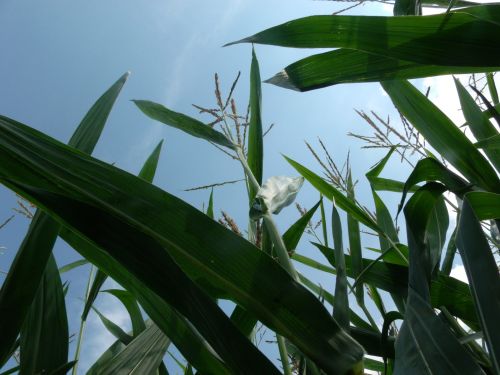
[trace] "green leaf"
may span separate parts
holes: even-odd
[[[258,183],[262,186],[263,168],[263,136],[261,110],[262,95],[261,92],[261,82],[259,64],[254,49],[252,49],[252,58],[250,74],[250,119],[248,133],[248,152],[247,159],[249,167]],[[258,192],[253,185],[249,183],[249,202],[252,202]]]
[[[100,375],[111,375],[154,374],[160,365],[165,354],[169,343],[169,339],[164,334],[157,326],[151,325],[108,362],[100,368],[96,369]]]
[[[500,150],[500,134],[493,136],[478,142],[474,144],[477,148],[481,148],[495,151]]]
[[[349,214],[361,223],[374,230],[380,232],[381,230],[371,217],[362,209],[355,204],[352,200],[346,197],[339,191],[325,181],[320,177],[310,170],[293,160],[285,156],[283,157],[308,181],[324,196],[330,200],[334,200],[337,206]]]
[[[89,312],[96,299],[101,287],[107,279],[107,275],[99,269],[98,269],[93,281],[86,300],[85,303],[81,318],[82,321],[86,321]]]
[[[362,350],[331,318],[321,304],[307,291],[292,279],[274,260],[247,241],[219,225],[202,213],[160,189],[114,167],[73,151],[50,138],[10,120],[4,119],[0,121],[0,179],[7,185],[36,202],[72,228],[104,248],[161,297],[188,318],[219,354],[234,369],[250,372],[265,368],[272,373],[267,362],[258,353],[235,329],[210,298],[201,293],[189,280],[180,268],[214,295],[214,290],[224,291],[230,297],[247,309],[255,313],[257,318],[293,342],[322,368],[333,373],[347,371],[362,358]],[[95,221],[106,222],[106,226],[94,226]],[[178,288],[168,288],[169,282],[175,282]],[[65,170],[55,166],[64,161]],[[254,278],[257,271],[266,277]],[[222,334],[228,335],[225,340],[220,339]],[[136,250],[140,242],[141,252]],[[118,201],[120,205],[111,204]]]
[[[344,255],[342,233],[342,226],[339,214],[334,204],[332,208],[332,229],[334,245],[334,254],[336,262],[336,269],[335,296],[333,315],[334,319],[338,322],[341,327],[347,330],[349,329],[349,306],[347,284],[346,268]]]
[[[395,368],[394,375],[405,374],[485,374],[469,353],[458,341],[444,322],[436,315],[434,311],[419,294],[410,288],[409,299],[406,309],[405,319],[398,336],[396,343]]]
[[[158,143],[158,144],[147,159],[143,165],[140,171],[138,176],[148,182],[152,183],[155,175],[161,151],[163,140]],[[84,321],[86,321],[89,312],[96,299],[99,292],[102,286],[107,279],[107,275],[99,269],[98,269],[93,281],[92,285],[86,300],[85,303],[81,318]]]
[[[124,350],[124,348],[127,346],[120,341],[121,340],[116,340],[113,344],[109,346],[107,350],[102,353],[101,355],[87,371],[86,375],[100,375],[100,370],[114,357]]]
[[[320,204],[319,202],[315,205],[303,215],[284,233],[282,237],[286,247],[289,252],[295,250],[300,240],[310,221],[311,220]]]
[[[214,211],[213,194],[213,188],[212,188],[209,199],[206,215],[212,219],[214,219]]]
[[[497,373],[500,372],[500,329],[498,319],[500,315],[500,301],[499,297],[500,287],[500,279],[497,266],[496,261],[485,237],[478,218],[474,211],[467,194],[464,199],[457,232],[456,243],[461,255],[473,295],[476,309],[482,329],[489,350],[491,361]]]
[[[85,116],[73,134],[68,143],[68,145],[77,149],[87,154],[92,154],[115,102],[130,74],[129,71],[120,77],[94,104]]]
[[[441,272],[446,275],[450,275],[452,268],[455,255],[457,249],[456,246],[456,236],[457,228],[456,225],[450,237],[448,242],[447,249],[443,263],[441,268]]]
[[[59,225],[43,213],[37,211],[33,219],[29,230],[18,251],[0,291],[0,332],[2,332],[2,339],[0,343],[0,366],[2,366],[8,358],[10,348],[15,341],[20,330],[23,321],[34,298],[58,233]],[[87,153],[92,152],[99,138],[112,107],[128,76],[127,72],[98,99],[80,123],[70,140],[69,145]]]
[[[428,222],[425,237],[425,241],[429,247],[430,265],[432,274],[435,275],[439,269],[439,266],[441,257],[441,253],[446,241],[446,236],[449,225],[449,217],[447,208],[443,197],[438,198],[432,211]]]
[[[466,195],[469,203],[473,208],[475,214],[479,220],[500,219],[500,194],[491,193],[487,192],[471,192]]]
[[[370,179],[371,187],[376,191],[383,191],[396,192],[400,193],[403,192],[405,184],[403,182],[391,179],[384,178],[378,177],[374,177]],[[408,190],[414,192],[421,186],[413,186]]]
[[[388,93],[397,109],[403,114],[429,143],[438,152],[452,165],[471,182],[487,190],[495,191],[500,185],[500,181],[496,173],[489,163],[464,134],[454,125],[452,121],[423,94],[408,82],[404,81],[388,81],[382,83],[384,90]]]
[[[231,373],[220,360],[213,354],[213,350],[185,318],[179,314],[154,293],[144,286],[138,279],[119,264],[114,258],[91,243],[83,239],[67,229],[63,228],[60,235],[68,244],[86,258],[108,274],[136,297],[147,314],[162,330],[172,341],[182,353],[184,357],[198,369],[206,373],[227,374]],[[109,348],[111,354],[122,349],[117,343],[116,348]],[[109,357],[109,353],[100,357]]]
[[[431,281],[431,302],[433,307],[438,308],[445,306],[452,314],[456,316],[477,328],[478,328],[472,297],[467,284],[452,277],[442,274],[438,274],[437,278]],[[364,283],[404,298],[408,296],[407,286],[409,274],[408,273],[408,267],[385,262],[378,261],[372,266],[368,272],[364,273],[361,279]],[[314,267],[314,263],[302,258],[295,254],[292,258],[302,263],[313,267],[325,272],[335,274],[335,270],[320,263],[315,262],[323,268]],[[335,267],[335,259],[327,255],[332,253],[334,249],[329,249],[319,244],[313,243],[327,258],[330,263]],[[353,278],[352,265],[352,261],[350,255],[345,255],[347,276]],[[372,263],[372,259],[363,259],[363,267],[366,267]]]
[[[438,181],[444,184],[448,190],[460,196],[471,190],[471,185],[462,178],[454,173],[437,160],[433,158],[427,158],[419,160],[406,182],[404,188],[400,204],[398,210],[398,215],[402,208],[408,191],[410,191],[417,183],[427,181]]]
[[[311,16],[290,21],[230,44],[247,42],[301,48],[347,48],[428,65],[491,67],[499,65],[500,49],[497,45],[497,36],[500,32],[500,26],[492,20],[500,18],[500,8],[497,4],[466,9],[469,14],[459,11],[446,14],[423,16],[388,17],[370,16]],[[481,12],[488,13],[488,19],[478,18],[485,16]]]
[[[495,82],[494,81],[494,77],[492,73],[487,73],[486,75],[488,87],[493,104],[495,106],[499,104],[499,100],[498,93]]]
[[[148,182],[153,183],[154,178],[156,173],[158,163],[162,147],[163,141],[162,139],[149,156],[142,167],[140,171],[138,176]]]
[[[10,356],[11,350],[34,299],[37,294],[38,287],[43,277],[46,265],[57,236],[58,225],[52,219],[41,212],[37,211],[30,225],[27,233],[17,253],[0,291],[0,330],[2,334],[2,340],[0,340],[0,366],[4,365]]]
[[[70,271],[81,266],[85,265],[89,263],[88,260],[85,259],[81,259],[67,264],[66,265],[59,268],[59,273],[62,274]]]
[[[335,50],[313,55],[297,61],[289,65],[265,82],[289,89],[303,92],[344,83],[376,82],[395,79],[412,79],[451,74],[479,73],[488,70],[495,71],[500,69],[499,67],[448,66],[426,65],[353,49],[346,49],[342,48]]]
[[[488,139],[495,136],[500,136],[498,132],[490,121],[487,115],[483,113],[481,108],[476,103],[474,99],[463,86],[458,79],[455,78],[455,83],[460,101],[463,114],[472,133],[478,142]],[[500,170],[500,150],[485,148],[485,153],[499,172]]]
[[[334,306],[335,297],[330,293],[324,289],[320,286],[316,284],[302,274],[299,274],[299,278],[304,285],[316,294],[318,295],[318,298],[323,299],[331,305]],[[349,316],[350,314],[352,324],[357,327],[372,331],[373,327],[365,321],[357,314],[351,309],[349,307]]]
[[[128,291],[119,289],[111,289],[103,291],[112,295],[119,299],[128,311],[131,320],[132,326],[133,336],[136,336],[146,329],[146,326],[143,317],[136,299],[133,294]]]
[[[133,337],[127,334],[123,329],[100,313],[95,307],[92,307],[92,308],[98,316],[103,324],[109,332],[124,344],[127,345],[133,340]]]
[[[68,349],[69,341],[68,324],[62,283],[54,257],[50,254],[39,287],[21,329],[20,336],[20,359],[21,373],[31,374],[54,371],[68,362]]]
[[[362,257],[361,238],[360,229],[358,221],[349,214],[347,214],[347,220],[349,244],[349,252],[352,258],[353,277],[356,279],[362,271]],[[355,294],[358,305],[364,306],[364,288],[362,283],[355,288]],[[354,185],[352,181],[352,176],[349,170],[347,182],[348,196],[352,201],[355,201],[355,196]]]
[[[180,130],[195,137],[200,138],[231,149],[235,149],[235,146],[226,136],[207,125],[195,119],[180,113],[171,110],[159,104],[150,101],[140,100],[135,100],[133,101],[144,114],[153,119]]]

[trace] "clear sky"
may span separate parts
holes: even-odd
[[[242,178],[243,173],[237,164],[208,144],[148,119],[131,103],[130,99],[146,99],[159,102],[175,110],[208,121],[208,117],[199,116],[191,103],[213,108],[215,104],[213,74],[218,72],[225,93],[239,70],[242,74],[235,95],[239,108],[244,109],[248,102],[248,88],[251,46],[243,45],[221,48],[223,44],[289,20],[312,14],[330,14],[348,4],[325,1],[293,0],[217,0],[209,1],[151,0],[145,1],[49,0],[43,1],[3,0],[0,4],[0,114],[8,116],[66,142],[83,116],[97,98],[124,72],[131,71],[131,75],[110,117],[94,156],[134,173],[138,172],[146,157],[161,139],[165,140],[155,184],[200,208],[207,202],[209,191],[185,192],[186,188]],[[359,179],[358,196],[368,207],[372,207],[369,189],[363,178],[367,169],[384,155],[381,151],[360,150],[362,143],[346,136],[347,131],[369,134],[370,130],[353,109],[373,110],[383,115],[393,112],[390,102],[377,84],[342,85],[306,93],[299,93],[263,84],[263,116],[265,128],[274,122],[274,128],[265,139],[264,179],[274,175],[297,175],[280,155],[285,154],[319,172],[319,167],[305,147],[304,140],[318,146],[317,136],[323,140],[340,166],[350,150],[354,178]],[[240,183],[216,189],[214,193],[217,217],[223,208],[244,228],[246,224],[247,206],[244,185]],[[317,51],[298,50],[256,45],[263,80],[268,78],[293,61]],[[85,336],[80,369],[81,374],[114,339],[92,313]],[[29,223],[23,216],[17,215],[0,233],[0,245],[5,247],[0,258],[0,270],[7,271]],[[88,267],[64,275],[71,281],[67,302],[71,333],[77,333]],[[125,313],[110,297],[99,296],[97,305],[104,314],[125,328],[130,327]],[[17,204],[15,194],[0,186],[0,223],[12,215]],[[455,95],[447,89],[446,81],[432,79],[425,84],[443,87],[430,93],[447,106]],[[59,240],[55,250],[59,266],[76,259],[78,255]],[[368,4],[354,9],[353,14],[392,14],[388,6]],[[306,184],[297,199],[303,207],[312,207],[319,195]],[[279,215],[278,224],[283,231],[298,218],[298,212],[291,206]],[[395,161],[389,165],[390,177],[403,180],[409,173]],[[320,259],[304,238],[298,252]],[[383,195],[392,213],[397,209],[397,196]],[[327,288],[333,289],[333,278],[315,279]],[[174,374],[180,372],[171,361],[167,364]],[[362,245],[367,246],[374,240],[367,238]]]

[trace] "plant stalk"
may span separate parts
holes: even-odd
[[[284,375],[292,375],[292,370],[291,372],[290,364],[288,358],[288,353],[286,347],[285,340],[283,336],[276,334],[278,345],[280,356],[281,361],[283,365]]]
[[[83,335],[86,325],[86,320],[82,319],[81,320],[80,325],[75,354],[74,360],[76,361],[74,366],[73,367],[72,371],[72,375],[76,375],[77,373],[78,364],[80,355],[82,341],[83,339]],[[92,264],[90,269],[89,276],[86,288],[84,305],[88,299],[95,268]]]
[[[268,229],[272,241],[277,251],[278,259],[281,266],[299,283],[299,277],[289,257],[288,252],[281,236],[278,230],[271,213],[267,212],[263,215],[263,219]],[[252,172],[240,147],[237,147],[237,155],[251,185],[258,191],[260,186]]]

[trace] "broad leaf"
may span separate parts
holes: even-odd
[[[292,341],[322,368],[333,373],[346,371],[361,359],[362,349],[338,327],[318,301],[295,281],[273,260],[242,238],[225,229],[194,208],[165,192],[113,167],[80,154],[37,132],[5,118],[0,121],[0,177],[4,183],[46,208],[72,228],[103,247],[162,298],[172,304],[191,321],[232,368],[244,368],[246,372],[265,367],[270,371],[269,364],[243,341],[232,326],[226,322],[224,314],[185,277],[179,266],[192,278],[211,290],[222,290],[247,309],[253,311],[259,319]],[[97,221],[106,221],[114,230],[91,224]],[[168,284],[167,275],[179,288],[164,288]],[[66,169],[61,169],[56,166],[63,161]],[[227,340],[219,340],[223,333],[228,335]],[[242,262],[246,265],[242,268],[234,267]],[[241,351],[234,350],[237,345],[242,345]],[[142,252],[136,252],[138,242]],[[111,204],[110,197],[112,202],[120,202],[119,206]],[[183,283],[188,290],[181,291]],[[73,174],[69,173],[71,169],[78,170]],[[41,179],[49,174],[51,179]],[[191,293],[190,299],[184,298]]]

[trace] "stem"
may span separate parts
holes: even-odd
[[[278,230],[271,213],[267,212],[262,216],[266,225],[273,243],[277,251],[278,259],[282,267],[299,283],[298,275],[289,257],[288,252],[281,236]],[[258,191],[260,186],[252,172],[240,147],[237,147],[236,151],[239,160],[251,185]]]
[[[288,355],[286,347],[285,340],[283,336],[276,334],[278,345],[281,361],[283,366],[284,374],[285,375],[292,375],[291,369],[290,366],[288,359]]]
[[[77,373],[78,363],[80,355],[82,341],[85,328],[86,324],[86,320],[82,319],[80,323],[79,333],[77,341],[77,343],[74,360],[76,361],[75,365],[73,367],[72,371],[72,375],[76,375]],[[91,285],[92,277],[93,279],[94,269],[95,269],[93,265],[91,265],[91,270],[90,268],[89,276],[86,288],[85,296],[85,300],[84,304],[86,302],[89,296]]]

